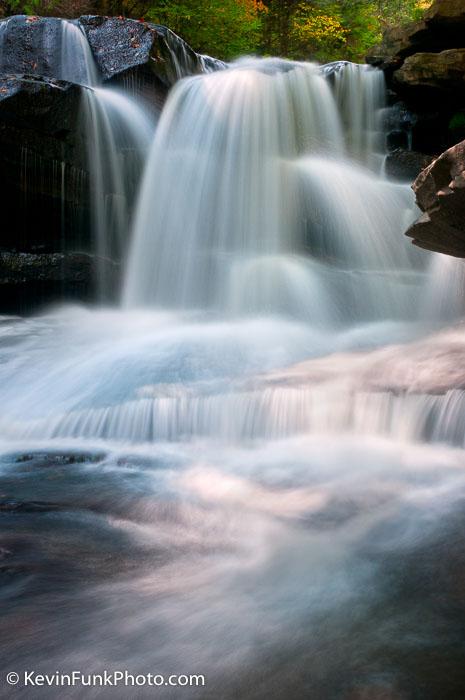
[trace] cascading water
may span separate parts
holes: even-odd
[[[42,509],[39,536],[53,577],[39,579],[40,611],[51,618],[42,650],[27,631],[4,660],[9,672],[20,657],[26,666],[55,671],[73,657],[97,673],[112,659],[134,672],[205,673],[211,697],[415,698],[418,688],[434,689],[431,697],[458,697],[451,675],[461,672],[461,660],[448,657],[464,618],[461,592],[456,591],[450,545],[462,531],[458,513],[463,497],[464,396],[462,375],[465,341],[461,327],[441,331],[441,323],[459,318],[463,310],[456,294],[453,318],[444,318],[442,297],[458,263],[414,249],[402,233],[415,214],[411,189],[382,177],[384,91],[380,72],[346,64],[326,68],[284,61],[246,59],[220,72],[182,80],[172,91],[157,126],[140,191],[120,309],[67,309],[21,321],[6,318],[0,326],[0,424],[2,489]],[[23,580],[4,619],[7,626],[23,619],[31,584]],[[24,551],[34,544],[36,516],[23,509]],[[99,171],[119,140],[104,137],[94,154]],[[90,124],[104,123],[106,113],[89,104]],[[99,88],[85,92],[106,103],[117,98]],[[417,659],[433,652],[434,677]],[[65,572],[56,555],[66,549]],[[103,235],[111,237],[119,225],[110,224]],[[116,220],[127,221],[115,202]],[[124,188],[112,177],[113,194]]]
[[[236,314],[278,312],[315,323],[351,322],[371,317],[404,318],[415,315],[418,304],[411,298],[421,294],[422,279],[417,273],[426,259],[396,235],[415,217],[410,188],[376,177],[362,165],[370,161],[374,168],[374,143],[381,147],[380,126],[376,122],[383,106],[382,73],[350,64],[340,66],[335,75],[335,97],[318,66],[271,61],[246,61],[231,70],[180,83],[162,116],[152,148],[138,209],[124,299],[126,306],[155,305],[176,308],[208,308]],[[163,171],[163,180],[153,187],[154,179]],[[379,150],[378,168],[383,157]]]
[[[95,249],[101,261],[110,258],[120,258],[126,251],[127,231],[130,221],[130,208],[135,196],[135,191],[143,168],[144,158],[152,136],[154,127],[149,117],[137,103],[116,90],[101,87],[98,72],[87,38],[76,22],[62,21],[61,78],[82,85],[85,89],[82,96],[83,121],[89,166],[92,213],[92,223],[94,231]],[[113,291],[111,281],[106,278],[102,264],[98,280],[101,297],[108,299]]]

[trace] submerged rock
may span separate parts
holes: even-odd
[[[465,141],[449,149],[424,170],[420,173],[413,186],[417,199],[417,203],[423,212],[422,216],[407,230],[406,235],[412,238],[414,243],[418,246],[457,257],[465,257]]]
[[[387,176],[396,179],[411,182],[418,176],[421,171],[431,163],[432,157],[425,154],[401,148],[397,148],[386,156],[385,167],[385,171]]]

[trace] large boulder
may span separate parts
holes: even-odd
[[[406,58],[400,69],[395,72],[394,79],[397,84],[415,89],[432,88],[436,90],[449,92],[454,101],[460,94],[465,97],[465,48],[445,50],[439,53],[418,53]]]
[[[412,238],[414,243],[419,246],[427,249],[461,258],[465,257],[465,140],[445,152],[424,170],[420,174],[413,186],[416,196],[418,205],[424,214],[407,230],[406,235]]]
[[[196,54],[188,44],[166,27],[146,22],[120,18],[96,16],[84,16],[79,19],[79,23],[86,33],[96,63],[103,80],[108,80],[122,73],[144,65],[167,87],[172,86],[179,78],[204,72],[206,65],[204,57]]]

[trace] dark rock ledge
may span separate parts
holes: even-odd
[[[424,170],[420,173],[413,186],[417,199],[417,203],[424,214],[407,230],[406,235],[412,238],[414,243],[419,246],[427,249],[461,258],[465,258],[465,140],[445,152]]]

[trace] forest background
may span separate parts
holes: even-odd
[[[176,1],[166,0],[0,0],[0,17],[15,14],[23,14],[72,18],[85,14],[102,14],[139,19],[165,25],[186,40],[197,52],[205,53],[224,60],[230,60],[240,55],[274,55],[300,60],[315,60],[323,62],[342,59],[361,62],[370,48],[379,43],[384,30],[416,20],[432,4],[432,0],[185,0]]]

